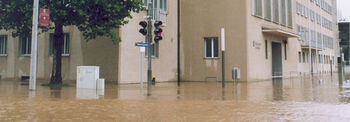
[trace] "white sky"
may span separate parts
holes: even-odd
[[[342,15],[344,18],[350,19],[350,0],[337,0],[338,4],[337,2],[338,6],[339,13],[340,11]]]

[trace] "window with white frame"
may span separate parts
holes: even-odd
[[[7,55],[7,35],[0,35],[0,56],[3,55]]]
[[[146,7],[147,9],[148,7],[148,3],[151,2],[152,2],[153,14],[153,19],[155,20],[159,20],[165,22],[166,22],[166,15],[168,11],[168,0],[142,0]]]
[[[263,2],[262,1],[264,0],[253,0],[254,11],[254,15],[261,17],[262,17],[262,11],[263,5],[262,7]]]
[[[218,38],[216,37],[212,38],[204,38],[204,52],[205,52],[204,54],[205,58],[218,58],[219,56],[219,45]]]
[[[19,44],[18,42],[19,46],[18,47],[19,51],[19,55],[22,56],[30,56],[31,52],[31,36],[27,35],[22,35],[24,36],[20,36],[19,39]]]
[[[63,46],[62,49],[62,56],[69,56],[70,52],[70,37],[69,33],[64,33],[64,38],[63,36],[64,40],[62,46]],[[50,33],[49,38],[49,55],[51,56],[53,55],[54,41],[54,34],[52,33]]]

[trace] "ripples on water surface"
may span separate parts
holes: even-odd
[[[299,79],[301,78],[234,84],[229,82],[226,89],[222,91],[221,83],[211,82],[183,82],[179,88],[176,83],[158,83],[153,88],[152,96],[146,96],[146,85],[141,92],[138,84],[126,85],[119,85],[107,84],[105,91],[75,89],[75,87],[53,88],[38,86],[36,92],[32,92],[28,91],[28,86],[16,81],[0,81],[0,121],[20,121],[24,120],[33,121],[97,121],[101,120],[110,121],[187,121],[282,121],[350,121],[350,81],[339,83],[336,77],[322,76],[322,78],[310,80],[309,78],[303,79]]]

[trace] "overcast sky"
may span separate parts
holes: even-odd
[[[344,18],[350,19],[350,0],[338,0],[338,9],[341,14]]]

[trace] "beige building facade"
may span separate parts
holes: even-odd
[[[333,71],[337,71],[335,61],[338,54],[338,39],[336,23],[336,0],[219,0],[209,0],[205,1],[199,0],[181,0],[181,72],[182,80],[189,81],[201,81],[214,80],[221,81],[222,77],[221,58],[220,29],[225,28],[226,41],[225,52],[225,64],[226,80],[232,81],[232,71],[235,67],[240,69],[241,81],[254,81],[267,80],[276,77],[300,76],[301,74],[320,73],[325,73]]]
[[[112,41],[106,37],[101,37],[85,42],[81,32],[75,26],[64,27],[65,39],[62,57],[62,76],[65,81],[76,81],[76,70],[77,66],[100,66],[100,77],[105,78],[107,82],[120,83],[140,83],[141,68],[142,66],[143,74],[143,81],[146,82],[147,64],[147,59],[144,53],[140,53],[139,47],[135,47],[135,42],[144,42],[145,40],[144,36],[138,32],[141,27],[138,22],[145,20],[146,10],[139,13],[132,13],[133,18],[129,19],[129,23],[123,26],[117,30],[122,41],[117,45],[113,45]],[[153,5],[155,8],[153,20],[159,20],[163,21],[163,39],[157,44],[155,44],[152,54],[153,75],[159,82],[164,81],[175,81],[177,76],[176,75],[177,67],[176,63],[177,55],[177,1],[160,0],[156,0]],[[30,36],[26,37],[19,37],[13,38],[10,31],[0,30],[0,38],[1,48],[0,61],[0,73],[1,79],[18,80],[25,76],[30,76],[30,67],[31,41]],[[49,80],[52,67],[52,58],[51,54],[52,50],[52,36],[53,30],[46,33],[41,33],[38,37],[38,63],[37,78],[40,80]],[[141,66],[140,60],[144,64]]]

